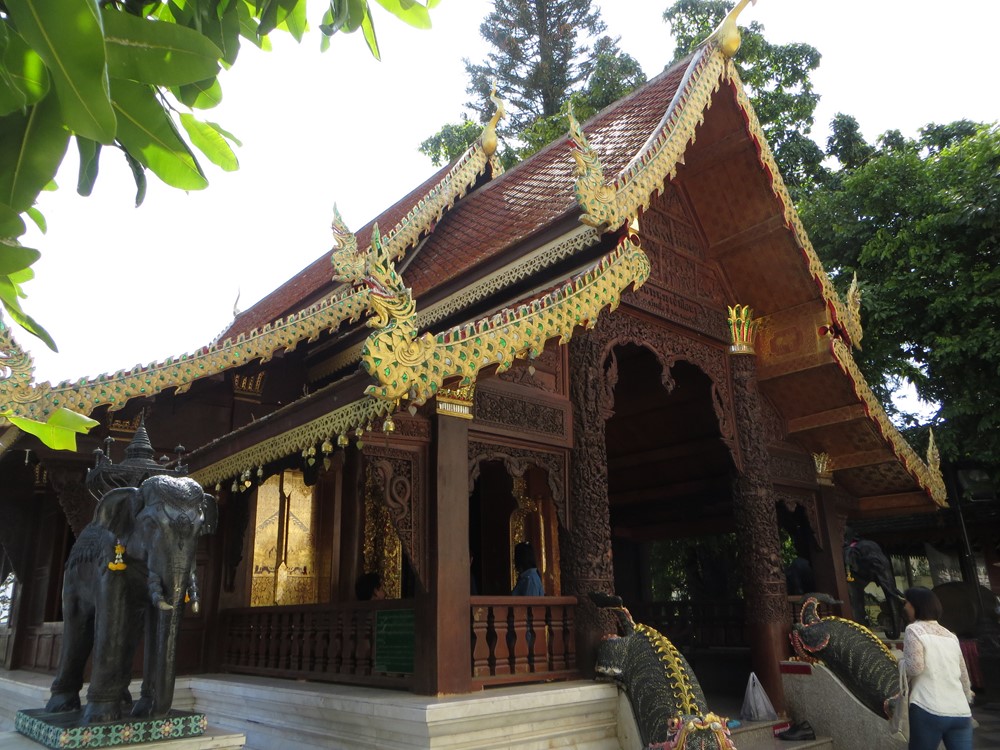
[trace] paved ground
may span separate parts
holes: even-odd
[[[1000,703],[992,702],[984,704],[973,706],[973,716],[979,723],[979,727],[973,732],[973,750],[997,750],[1000,746]]]

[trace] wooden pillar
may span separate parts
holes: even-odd
[[[432,487],[429,504],[428,537],[430,556],[426,587],[419,583],[416,600],[416,617],[415,692],[427,695],[470,693],[472,664],[471,641],[470,592],[468,462],[468,417],[451,409],[447,414],[437,413],[434,419],[434,433],[431,445]]]
[[[734,353],[731,359],[734,388],[735,418],[743,465],[737,483],[734,505],[743,572],[747,625],[751,646],[751,660],[753,669],[779,714],[785,713],[785,701],[779,662],[788,656],[790,623],[787,613],[787,591],[781,564],[775,493],[771,481],[770,458],[763,429],[763,414],[756,376],[756,361],[751,348],[750,352]]]
[[[821,528],[817,531],[822,535],[823,554],[818,556],[815,568],[817,588],[840,601],[839,612],[842,617],[853,618],[853,611],[851,607],[843,554],[844,532],[846,525],[846,512],[839,501],[838,492],[832,485],[821,485],[819,515]]]
[[[567,528],[560,528],[560,546],[563,595],[576,595],[579,599],[576,614],[576,650],[578,667],[585,675],[592,676],[597,647],[604,635],[616,632],[616,624],[610,613],[596,609],[587,596],[591,591],[614,594],[614,582],[608,490],[607,452],[605,430],[611,398],[602,364],[603,342],[593,336],[581,335],[573,338],[569,345],[571,381],[570,385],[574,424],[570,492],[567,504]]]

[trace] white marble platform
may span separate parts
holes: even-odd
[[[438,697],[417,696],[404,692],[337,685],[229,675],[212,675],[177,678],[174,707],[207,713],[210,732],[225,735],[245,735],[247,750],[286,750],[290,748],[334,750],[534,750],[571,747],[580,750],[630,750],[637,747],[637,732],[619,726],[620,700],[614,685],[584,681],[505,687],[462,696]],[[14,712],[19,708],[44,706],[51,677],[24,672],[0,673],[0,729],[12,729]],[[0,750],[42,747],[17,735],[29,745],[0,745]],[[167,743],[174,750],[186,750],[185,739]],[[240,745],[204,745],[225,748]]]

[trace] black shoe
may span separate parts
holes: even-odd
[[[776,735],[778,739],[786,741],[799,741],[812,740],[816,739],[815,731],[807,721],[803,721]]]

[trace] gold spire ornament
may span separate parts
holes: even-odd
[[[722,22],[708,38],[705,43],[715,44],[726,58],[732,58],[740,48],[741,42],[741,34],[736,19],[748,3],[756,4],[757,0],[740,0],[736,6],[730,11]]]
[[[759,326],[759,321],[753,318],[753,310],[748,306],[738,304],[734,306],[728,306],[728,322],[730,327],[731,343],[729,350],[731,354],[755,354],[754,342]]]

